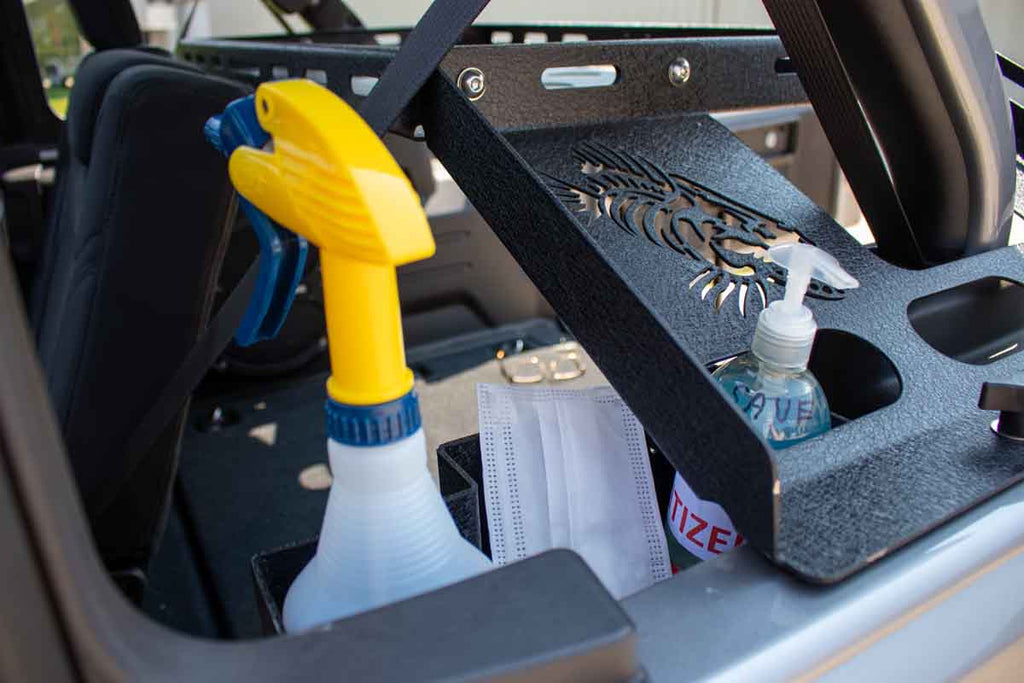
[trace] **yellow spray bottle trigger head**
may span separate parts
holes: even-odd
[[[366,407],[398,400],[413,389],[412,371],[406,368],[395,267],[432,256],[436,247],[417,193],[380,139],[349,105],[328,90],[308,80],[291,80],[262,84],[255,93],[255,106],[259,123],[272,138],[269,148],[238,147],[229,160],[229,176],[240,194],[282,226],[301,235],[319,247],[332,371],[327,393],[338,403]]]
[[[278,223],[306,237],[323,250],[361,261],[383,264],[402,265],[432,256],[436,248],[417,193],[380,139],[348,104],[326,89],[308,80],[291,80],[262,84],[255,93],[258,122],[272,137],[272,150],[239,147],[230,157],[229,174],[238,192]]]

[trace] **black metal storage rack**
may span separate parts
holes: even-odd
[[[807,101],[777,36],[761,31],[559,26],[472,26],[395,126],[395,131],[424,140],[620,392],[664,453],[702,496],[721,502],[749,541],[769,559],[811,582],[829,583],[843,578],[1010,485],[1024,475],[1024,444],[998,436],[989,428],[992,415],[976,407],[983,382],[1024,382],[1024,254],[1020,247],[1007,247],[916,272],[891,265],[860,244],[708,113]],[[831,252],[861,283],[861,288],[843,293],[814,283],[809,301],[821,329],[811,362],[835,412],[850,421],[818,438],[777,454],[750,430],[742,414],[710,378],[705,365],[746,350],[760,308],[780,295],[785,274],[763,260],[759,243],[803,239]],[[320,35],[191,41],[179,46],[179,56],[210,71],[253,83],[291,76],[315,79],[356,106],[353,80],[377,78],[388,63],[404,31],[362,31]],[[546,89],[541,76],[545,68],[614,66],[615,81],[605,87]]]

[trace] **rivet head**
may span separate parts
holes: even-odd
[[[687,83],[691,76],[691,65],[687,59],[680,57],[675,60],[669,65],[668,72],[668,77],[671,84],[676,87],[680,87]]]
[[[458,77],[458,85],[460,89],[466,96],[469,100],[474,101],[482,97],[486,90],[486,86],[483,72],[479,69],[474,67],[470,67],[463,70]]]

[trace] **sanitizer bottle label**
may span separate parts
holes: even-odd
[[[696,562],[712,558],[743,544],[744,540],[722,507],[716,503],[700,499],[690,488],[682,477],[677,473],[666,513],[666,527],[674,571],[679,571]]]

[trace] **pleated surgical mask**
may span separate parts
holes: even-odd
[[[623,598],[671,575],[670,562],[656,498],[643,428],[610,386],[580,391],[482,384],[477,387],[485,495],[492,559],[499,566],[554,548],[569,548],[580,554],[614,597]]]

